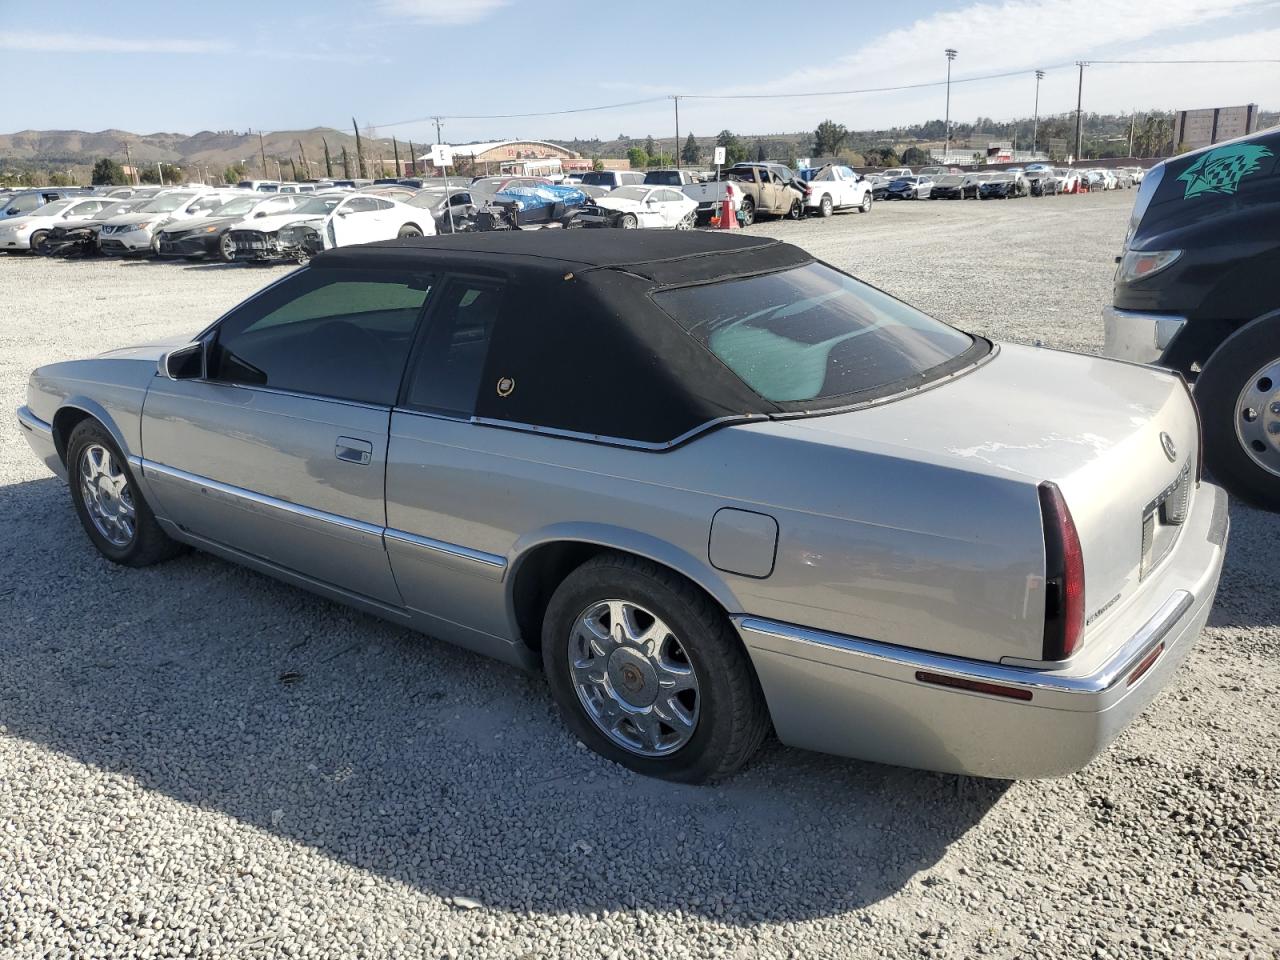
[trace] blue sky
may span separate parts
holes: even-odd
[[[938,81],[945,77],[944,47],[958,49],[952,80],[1021,70],[1005,79],[953,83],[952,118],[1030,116],[1035,93],[1034,68],[1047,69],[1040,91],[1040,114],[1066,113],[1076,105],[1075,60],[1280,57],[1280,1],[1266,0],[999,0],[995,2],[801,3],[622,3],[518,0],[321,0],[284,4],[230,0],[218,4],[21,2],[0,0],[0,60],[10,81],[0,121],[5,129],[127,129],[135,132],[346,127],[352,114],[382,135],[433,141],[428,116],[530,113],[684,94],[749,95],[745,99],[681,101],[681,131],[710,135],[723,128],[757,134],[810,129],[826,116],[858,128],[922,121],[944,115],[943,88],[763,101],[749,94],[843,90]],[[1269,109],[1280,106],[1280,66],[1098,66],[1085,71],[1085,110],[1105,111],[1188,108],[1256,102]],[[489,138],[670,135],[673,123],[670,100],[610,110],[518,119],[449,119],[444,138],[456,142]],[[18,97],[15,78],[28,78],[32,94]]]

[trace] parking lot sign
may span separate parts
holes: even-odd
[[[441,168],[453,166],[453,158],[451,146],[444,144],[436,144],[431,147],[430,154],[433,165]]]
[[[723,146],[718,146],[714,148],[713,161],[717,166],[722,165],[726,159],[726,148]]]

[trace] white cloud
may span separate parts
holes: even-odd
[[[390,16],[412,20],[425,24],[438,25],[459,25],[472,23],[484,19],[500,8],[507,6],[510,0],[380,0],[378,6],[383,13]]]
[[[9,30],[0,32],[0,49],[34,52],[75,53],[169,53],[180,54],[225,53],[231,49],[225,42],[211,40],[193,40],[174,38],[115,37],[96,35]]]

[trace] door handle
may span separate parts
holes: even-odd
[[[351,437],[339,436],[335,443],[335,457],[342,461],[365,465],[371,463],[372,451],[372,446],[370,442]]]

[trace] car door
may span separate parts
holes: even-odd
[[[663,206],[659,198],[660,190],[649,190],[637,211],[639,225],[644,228],[659,228],[665,226],[665,216]],[[630,191],[635,187],[628,187]]]
[[[363,196],[353,196],[343,200],[329,216],[329,226],[334,247],[362,243],[383,238],[380,231],[379,210],[379,201],[375,198]]]
[[[199,538],[385,605],[400,606],[400,597],[381,538],[385,522],[384,489],[389,418],[417,326],[431,290],[430,276],[378,270],[320,269],[313,267],[295,272],[231,312],[208,333],[205,364],[186,379],[156,378],[146,393],[142,419],[143,472],[166,517]]]
[[[672,228],[678,224],[684,215],[683,195],[671,189],[662,189],[655,192],[663,227]]]
[[[475,495],[477,457],[469,448],[477,430],[492,431],[472,423],[492,331],[509,290],[501,278],[456,276],[443,279],[434,295],[409,364],[398,406],[392,411],[388,450],[386,549],[406,606],[425,619],[431,632],[499,657],[506,641],[496,639],[506,633],[506,611],[502,589],[506,557],[493,552],[495,532],[485,521],[487,507]],[[505,396],[519,388],[515,381],[501,380],[483,386]]]

